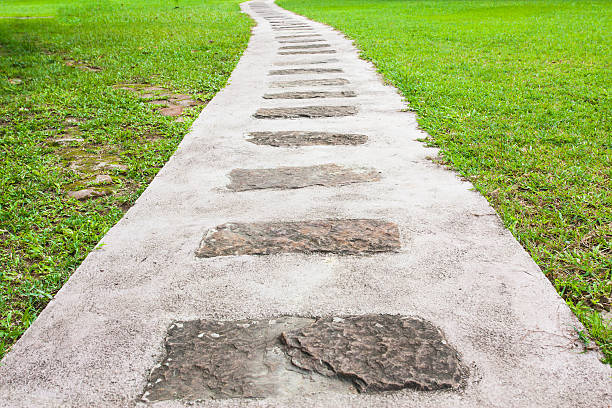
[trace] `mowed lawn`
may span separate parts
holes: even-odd
[[[0,357],[4,355],[110,227],[117,222],[171,155],[206,102],[223,87],[247,45],[252,21],[239,11],[239,0],[55,0],[3,0],[0,4],[0,16],[52,16],[44,19],[0,18]],[[171,98],[192,103],[180,115],[164,116],[154,100]],[[81,200],[70,197],[68,192],[94,188],[101,195]]]
[[[279,0],[280,5],[298,13],[333,26],[355,41],[365,59],[371,60],[387,80],[399,89],[418,116],[420,126],[432,136],[427,142],[441,148],[441,157],[434,159],[457,170],[472,181],[499,213],[505,224],[530,254],[583,323],[604,352],[607,362],[612,363],[612,331],[609,318],[612,262],[612,125],[610,92],[612,84],[612,1],[519,1]],[[582,333],[585,342],[591,341]]]

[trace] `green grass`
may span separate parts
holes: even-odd
[[[372,61],[387,80],[399,89],[418,116],[420,126],[432,136],[428,143],[440,147],[444,162],[471,180],[497,210],[505,224],[531,255],[580,319],[603,351],[607,362],[612,364],[612,327],[603,322],[601,311],[610,311],[612,256],[612,147],[610,87],[612,83],[612,1],[505,1],[279,0],[281,6],[336,27],[355,41],[365,59]]]
[[[0,19],[0,358],[9,349],[108,229],[118,221],[171,155],[202,107],[187,112],[185,123],[179,123],[158,113],[134,93],[114,88],[115,84],[128,82],[156,84],[207,101],[223,87],[245,48],[250,34],[251,20],[239,13],[238,0],[121,0],[82,0],[44,1],[4,0],[0,5],[0,16],[56,16],[50,19]],[[81,202],[67,197],[66,192],[73,183],[83,183],[68,165],[73,155],[83,153],[101,157],[110,156],[127,166],[127,170],[103,171],[114,178],[114,194]],[[84,139],[83,148],[57,146],[49,141],[68,129]],[[70,60],[102,68],[98,73],[65,65]]]

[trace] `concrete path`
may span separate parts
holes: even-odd
[[[109,232],[7,356],[0,367],[0,407],[63,407],[186,406],[190,403],[172,398],[202,399],[193,406],[448,407],[608,407],[612,401],[609,367],[600,363],[596,351],[583,352],[574,330],[581,326],[527,254],[504,227],[491,207],[468,183],[426,158],[437,154],[416,140],[425,136],[395,90],[384,85],[370,64],[359,59],[355,47],[338,32],[283,10],[267,1],[245,3],[242,8],[257,21],[250,44],[227,87],[207,106],[175,154],[124,218]]]

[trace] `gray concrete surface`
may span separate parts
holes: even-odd
[[[267,3],[274,13],[308,24],[338,52],[332,55],[280,55],[272,26],[245,3],[242,8],[257,21],[250,44],[227,85],[204,110],[172,158],[121,221],[102,240],[103,246],[93,251],[3,361],[0,370],[0,407],[127,407],[145,405],[139,401],[151,369],[162,359],[164,336],[173,321],[195,319],[241,319],[293,314],[308,316],[377,313],[402,314],[427,319],[442,329],[471,371],[467,386],[459,391],[423,392],[408,390],[382,394],[358,395],[328,392],[259,400],[196,401],[192,406],[241,407],[608,407],[611,402],[611,368],[600,363],[598,352],[583,352],[574,328],[582,327],[532,260],[505,228],[484,198],[453,173],[426,159],[437,154],[416,140],[425,136],[395,89],[384,85],[370,64],[359,59],[357,50],[340,33]],[[352,257],[348,256],[292,254],[195,258],[195,251],[205,230],[227,222],[295,221],[326,218],[376,218],[395,222],[400,228],[403,249],[396,253]],[[372,167],[381,172],[381,181],[336,187],[312,187],[290,190],[261,190],[236,193],[226,189],[232,169],[319,165],[332,162],[347,167]],[[258,108],[311,106],[315,101],[262,99],[272,81],[346,77],[351,83],[339,86],[292,88],[298,90],[354,90],[358,96],[349,100],[360,110],[355,116],[313,119],[256,119],[252,116]],[[366,144],[340,146],[273,147],[246,142],[248,131],[303,130],[366,134]],[[344,73],[302,74],[279,77],[267,74],[280,66],[291,68],[323,66],[342,68]],[[188,405],[178,400],[151,404],[155,407],[178,407]],[[347,105],[347,98],[323,100],[325,105]],[[288,28],[279,35],[301,35],[302,31]]]

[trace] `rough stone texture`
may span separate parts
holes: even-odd
[[[264,94],[263,99],[304,99],[327,98],[332,98],[355,97],[357,96],[354,91],[301,91],[297,92],[285,92],[270,94]]]
[[[309,59],[305,60],[281,61],[276,62],[273,64],[279,66],[296,65],[303,65],[320,64],[337,63],[339,60],[336,58],[329,58],[327,59],[323,59],[313,60]]]
[[[431,324],[417,319],[386,315],[365,315],[361,316],[330,317],[316,320],[311,318],[284,316],[271,319],[230,321],[204,320],[176,322],[169,329],[165,344],[166,353],[161,363],[152,370],[141,400],[147,402],[178,399],[182,400],[273,397],[294,393],[307,394],[329,391],[347,393],[395,390],[411,387],[421,390],[431,390],[460,387],[467,372],[463,367],[455,350],[447,344],[441,332]]]
[[[399,250],[401,246],[398,226],[393,223],[381,220],[367,219],[347,219],[345,220],[322,220],[294,222],[232,223],[222,224],[206,232],[196,253],[200,257],[209,257],[239,255],[268,255],[282,253],[332,253],[344,255],[360,255],[384,252],[391,252]]]
[[[284,331],[291,330],[313,323],[314,319],[295,317],[279,317],[274,319],[256,320],[222,321],[202,320],[178,322],[170,327],[165,345],[166,354],[161,364],[152,371],[141,399],[150,402],[173,399],[193,400],[198,399],[259,398],[295,393],[309,394],[323,391],[348,392],[356,392],[350,384],[318,375],[298,368],[292,365],[280,341],[280,336]]]
[[[323,73],[341,73],[344,71],[340,68],[294,68],[296,69],[291,69],[273,70],[269,72],[269,75],[290,75],[300,74]]]
[[[319,37],[323,36],[321,34],[313,33],[309,33],[307,34],[303,34],[289,35],[277,36],[276,39],[282,39],[295,38],[314,37]]]
[[[282,55],[289,55],[308,54],[333,54],[337,52],[336,50],[318,50],[316,51],[282,51],[277,54]]]
[[[278,49],[284,50],[295,49],[302,49],[323,48],[327,48],[332,46],[329,44],[310,44],[308,45],[300,45],[282,46]]]
[[[420,319],[388,315],[371,315],[349,316],[344,318],[330,317],[318,320],[310,325],[282,335],[282,340],[287,346],[292,363],[300,368],[327,376],[338,376],[352,382],[360,392],[388,391],[409,388],[424,390],[455,389],[460,387],[468,371],[461,363],[457,352],[449,345],[440,331],[430,323]]]
[[[368,139],[366,135],[360,134],[355,134],[328,132],[300,131],[279,131],[275,132],[253,132],[249,133],[250,138],[246,141],[260,145],[268,145],[278,147],[304,146],[323,145],[356,145],[365,143]]]
[[[319,42],[326,41],[326,40],[321,38],[305,39],[301,39],[297,38],[299,39],[280,40],[279,39],[279,43],[302,43]]]
[[[328,79],[319,79],[305,80],[283,81],[278,81],[270,83],[270,87],[277,88],[284,88],[306,86],[340,86],[348,84],[350,82],[346,79],[342,78],[330,78]]]
[[[80,200],[85,200],[91,198],[99,197],[104,196],[109,194],[109,192],[105,191],[95,190],[97,189],[86,188],[88,189],[83,189],[81,190],[68,192],[68,196],[75,199]]]
[[[96,184],[105,185],[114,183],[113,182],[113,180],[111,176],[106,174],[96,175],[94,182]]]
[[[310,186],[340,186],[354,183],[380,181],[380,174],[376,170],[363,168],[355,169],[348,168],[334,164],[325,164],[316,166],[298,167],[283,167],[267,169],[235,169],[230,172],[231,183],[226,187],[234,191],[242,191],[264,189],[289,189],[302,188]]]
[[[308,106],[304,107],[284,108],[264,108],[258,109],[254,116],[255,118],[266,119],[280,119],[303,118],[312,118],[335,117],[355,115],[358,111],[355,106]]]

